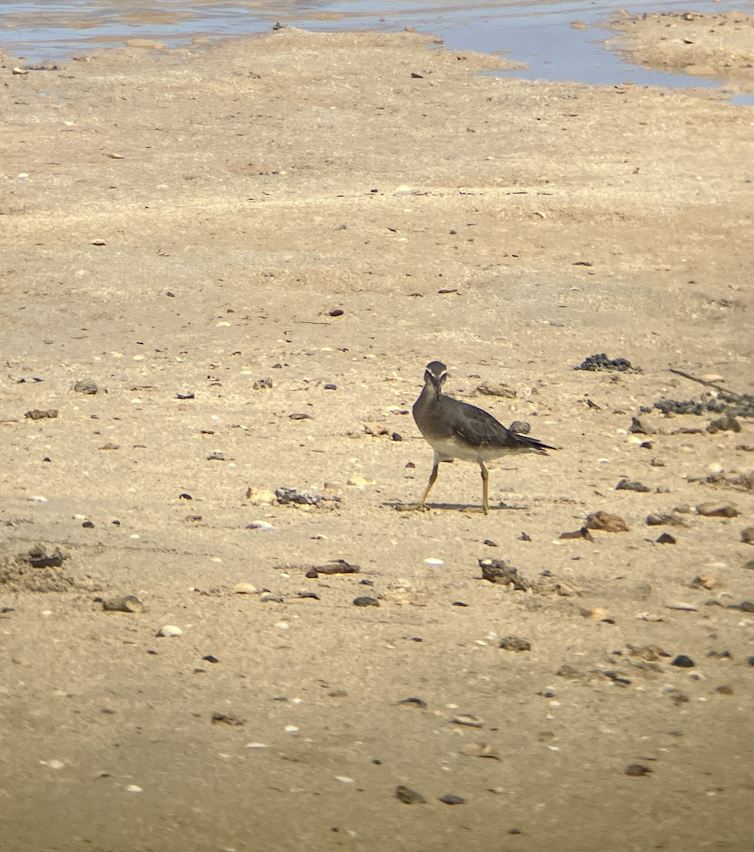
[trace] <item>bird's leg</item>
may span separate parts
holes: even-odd
[[[483,511],[486,516],[489,512],[489,474],[487,468],[481,460],[479,461],[483,485]]]
[[[440,459],[436,456],[435,457],[433,467],[428,484],[415,507],[418,510],[425,510],[425,502],[430,491],[434,485],[437,479]]]

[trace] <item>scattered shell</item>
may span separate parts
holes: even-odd
[[[484,721],[480,718],[472,714],[458,714],[453,717],[452,720],[455,724],[471,727],[480,728],[484,726]]]
[[[258,742],[251,742],[246,745],[246,748],[251,749],[263,749],[268,748],[266,744]]]
[[[676,602],[674,603],[669,603],[664,606],[669,609],[681,611],[690,611],[694,612],[697,611],[697,607],[692,604],[681,602]]]
[[[42,496],[30,496],[25,499],[29,502],[33,502],[44,503],[48,502],[46,497]]]
[[[183,635],[183,630],[179,627],[172,625],[165,625],[155,634],[159,637],[177,637]]]
[[[258,594],[258,590],[252,583],[244,582],[240,582],[235,585],[233,590],[235,594],[248,595]]]
[[[133,793],[139,793],[143,792],[143,788],[142,788],[134,784],[130,784],[124,789],[128,792]]]
[[[358,488],[362,489],[368,486],[376,484],[375,480],[371,480],[361,476],[357,474],[354,474],[348,479],[347,484],[349,486]]]
[[[438,558],[429,557],[424,560],[424,564],[430,566],[434,566],[439,567],[444,565],[444,561]]]
[[[282,631],[286,631],[290,628],[290,624],[286,621],[280,621],[276,623],[275,623],[274,627]]]
[[[102,601],[103,610],[108,611],[115,611],[133,613],[143,613],[145,610],[144,604],[134,595],[126,595],[108,599]]]
[[[354,783],[354,779],[351,778],[346,776],[335,776],[336,780],[346,784],[350,784]]]
[[[696,589],[702,589],[711,590],[719,586],[718,582],[713,576],[702,574],[695,577],[690,584],[691,588]]]
[[[253,487],[249,487],[246,492],[246,499],[253,503],[254,505],[265,504],[273,504],[276,500],[276,496],[272,491],[264,489],[258,489]]]
[[[268,522],[261,520],[251,522],[244,528],[249,529],[267,531],[274,531],[275,527]]]
[[[580,613],[587,621],[605,621],[611,618],[610,612],[605,608],[596,606],[589,608],[584,608],[580,609]]]
[[[297,735],[299,732],[299,727],[292,725],[286,725],[284,728],[285,733],[292,735]]]
[[[483,742],[473,742],[464,745],[460,750],[462,755],[484,758],[488,758],[496,760],[501,760],[501,755],[488,744]]]

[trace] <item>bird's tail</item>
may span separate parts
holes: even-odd
[[[545,444],[537,439],[513,432],[517,441],[522,448],[539,454],[548,455],[548,450],[558,450],[558,448]]]

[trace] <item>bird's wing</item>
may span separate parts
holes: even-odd
[[[453,407],[452,428],[454,435],[471,447],[478,447],[483,446],[505,448],[510,450],[529,451],[545,454],[547,449],[556,449],[536,439],[510,431],[505,427],[493,416],[484,410],[470,404],[456,401],[457,405]]]
[[[452,429],[455,435],[471,447],[486,446],[501,447],[508,446],[513,447],[519,445],[518,436],[508,430],[489,413],[473,405],[456,401],[457,405],[453,407]]]

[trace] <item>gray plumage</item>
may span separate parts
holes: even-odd
[[[446,366],[437,360],[427,365],[424,376],[425,385],[413,408],[414,419],[419,429],[434,451],[434,463],[428,486],[417,504],[417,508],[423,509],[428,495],[437,478],[440,461],[456,458],[477,462],[480,467],[483,483],[483,511],[488,514],[488,472],[484,462],[503,455],[515,453],[535,453],[547,456],[547,450],[554,449],[538,440],[509,430],[487,412],[477,407],[445,395],[440,391],[448,375]]]

